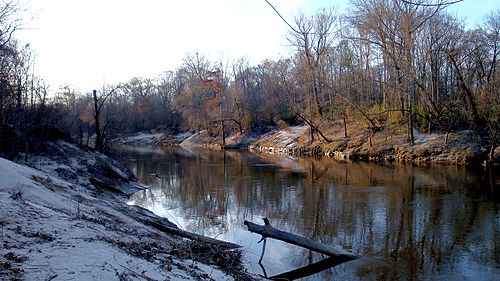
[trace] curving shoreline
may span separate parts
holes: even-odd
[[[27,160],[15,163],[0,157],[0,218],[3,252],[0,258],[0,279],[13,280],[68,279],[91,280],[167,280],[173,279],[192,280],[258,280],[243,269],[241,258],[241,250],[237,245],[185,232],[167,220],[139,207],[125,204],[130,194],[148,187],[139,183],[133,174],[116,161],[95,151],[64,142],[48,143],[46,154],[30,155]]]

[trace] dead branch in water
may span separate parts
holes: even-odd
[[[261,234],[265,238],[271,238],[279,240],[295,245],[327,255],[332,257],[336,257],[349,260],[353,260],[359,258],[359,256],[350,252],[345,251],[345,250],[328,245],[297,235],[276,229],[270,225],[268,218],[264,218],[265,225],[260,225],[247,221],[244,222],[250,232]]]

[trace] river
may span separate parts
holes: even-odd
[[[246,268],[252,273],[272,276],[320,261],[325,257],[308,250],[271,239],[267,241],[261,267],[258,262],[262,251],[260,235],[249,232],[242,223],[246,220],[261,224],[264,216],[276,228],[328,244],[336,244],[363,257],[331,268],[300,280],[500,280],[500,192],[498,172],[481,167],[475,169],[459,166],[434,166],[421,167],[391,163],[380,164],[363,162],[343,163],[328,159],[308,159],[289,156],[254,154],[249,152],[223,151],[188,148],[143,148],[122,148],[115,150],[115,156],[126,164],[141,182],[152,187],[131,196],[130,201],[174,222],[182,229],[242,245]]]

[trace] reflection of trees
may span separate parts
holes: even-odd
[[[499,257],[500,251],[499,241],[500,231],[498,205],[480,189],[470,185],[480,180],[473,173],[469,173],[462,167],[422,167],[402,166],[394,164],[381,165],[370,163],[340,163],[326,159],[320,160],[256,155],[244,153],[226,152],[225,160],[222,152],[199,151],[187,158],[177,153],[140,158],[130,164],[142,181],[155,186],[152,190],[137,194],[135,198],[137,204],[145,206],[154,202],[160,202],[170,208],[180,208],[185,220],[191,222],[190,229],[209,235],[233,231],[238,228],[244,220],[260,220],[260,216],[268,216],[277,228],[303,235],[322,242],[339,244],[362,255],[383,256],[387,262],[383,264],[367,262],[356,269],[357,277],[369,279],[423,279],[430,274],[438,272],[448,274],[462,270],[464,257],[470,263],[500,265]],[[319,255],[300,249],[293,258],[298,267],[322,259]],[[325,279],[348,271],[348,265],[343,265],[322,274]],[[160,171],[163,176],[160,182],[148,174]]]

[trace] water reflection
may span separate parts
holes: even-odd
[[[391,164],[381,165],[370,163],[341,163],[327,159],[318,160],[281,156],[260,155],[230,151],[226,152],[178,148],[164,150],[151,148],[139,150],[117,150],[117,156],[123,159],[140,180],[153,188],[135,194],[130,201],[168,218],[187,230],[241,244],[245,247],[248,269],[261,275],[262,271],[257,264],[261,251],[260,235],[249,233],[243,225],[244,220],[261,223],[261,217],[268,217],[275,228],[298,234],[328,244],[337,244],[364,257],[360,259],[340,265],[310,277],[305,280],[425,280],[430,279],[463,280],[491,280],[500,275],[500,227],[498,171],[471,171],[463,167],[448,166],[416,167]],[[268,275],[274,275],[323,260],[322,255],[278,241],[268,240],[264,262]],[[150,175],[160,173],[161,178]]]

